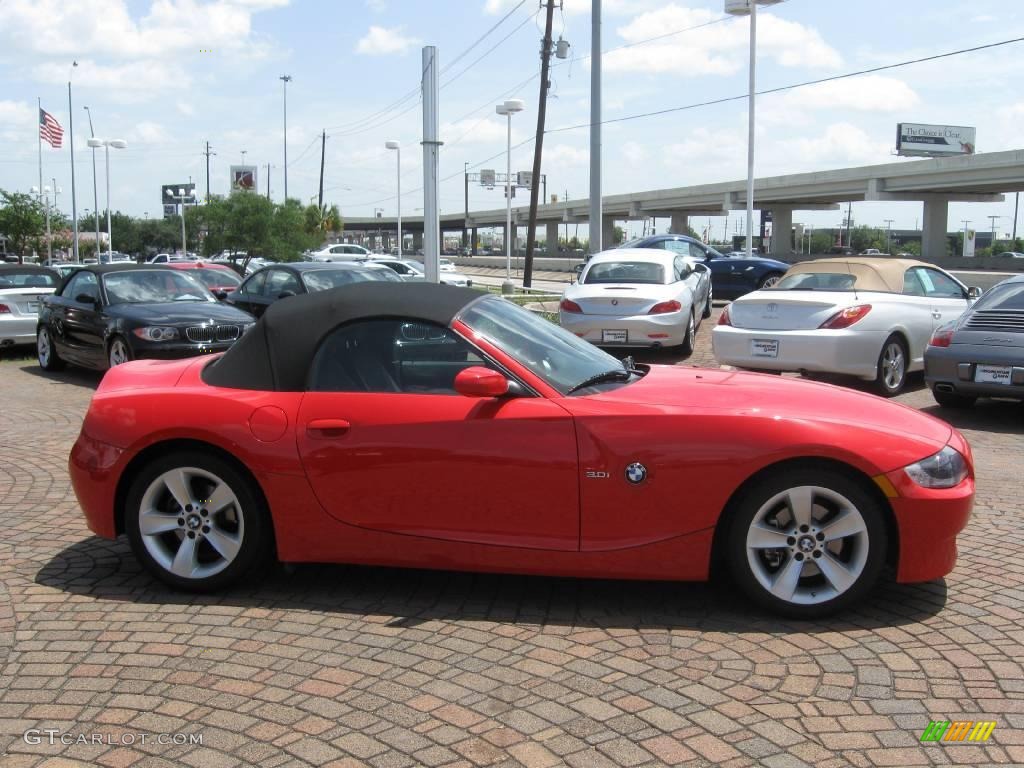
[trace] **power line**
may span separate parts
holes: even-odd
[[[973,52],[990,49],[1024,41],[1024,36],[1002,41],[900,62],[818,79],[757,91],[756,95],[767,95],[819,84],[825,83],[942,59]],[[748,99],[748,95],[744,94],[686,105],[600,121],[602,125],[629,121],[644,118]],[[551,129],[545,133],[555,133],[590,127],[590,122]]]
[[[521,7],[525,4],[526,0],[520,0],[520,2],[506,13],[503,17],[484,33],[472,44],[445,66],[439,72],[443,75],[460,60],[467,55],[487,37],[499,27]]]

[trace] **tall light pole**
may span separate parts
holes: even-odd
[[[756,23],[757,5],[776,5],[784,0],[724,0],[724,11],[728,14],[738,16],[750,15],[750,33],[748,110],[747,207],[747,225],[746,254],[748,258],[752,257],[753,241],[754,175],[756,64]]]
[[[388,140],[385,145],[387,149],[397,151],[397,157],[396,187],[397,221],[398,258],[402,258],[403,250],[402,231],[401,208],[401,149],[400,142],[393,140]]]
[[[94,197],[94,210],[95,238],[96,252],[99,253],[99,219],[98,198],[97,183],[95,147],[92,147],[92,161],[93,175]],[[89,106],[83,106],[87,113],[90,129],[90,138],[95,138],[91,116],[91,112]]]
[[[89,147],[94,149],[101,146],[105,148],[106,192],[106,203],[108,242],[108,261],[112,261],[112,234],[111,221],[110,186],[109,147],[120,149],[127,147],[127,142],[122,139],[106,139],[90,138],[87,143]],[[97,255],[99,252],[99,244],[97,240]],[[101,260],[97,258],[98,263]]]
[[[506,277],[502,287],[502,293],[512,293],[514,289],[511,279],[511,255],[512,229],[511,198],[511,127],[513,114],[523,110],[524,106],[523,100],[517,99],[510,99],[496,106],[496,113],[507,117],[506,182],[506,222],[505,239],[506,261]]]
[[[284,198],[286,203],[288,198],[288,179],[287,170],[288,166],[287,155],[287,85],[293,78],[286,74],[279,77],[283,84],[283,113],[284,135]]]
[[[174,201],[180,203],[181,211],[182,256],[183,258],[187,257],[185,218],[185,202],[188,198],[187,190],[183,188],[179,188],[176,196],[171,189],[166,189],[166,195]]]

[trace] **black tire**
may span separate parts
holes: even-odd
[[[273,551],[273,534],[270,514],[261,495],[252,489],[253,481],[228,461],[212,453],[195,451],[171,453],[157,458],[143,468],[133,480],[126,498],[124,513],[124,527],[134,554],[141,564],[159,580],[176,589],[194,592],[214,591],[245,579],[253,579],[260,568],[269,561]],[[162,480],[165,474],[190,469],[184,484],[195,505],[190,509],[177,506],[174,496]],[[194,541],[193,576],[173,573],[169,568],[187,536]],[[212,500],[216,486],[208,476],[212,476],[227,486],[235,502],[211,512],[201,507]],[[141,529],[142,509],[156,509],[158,522],[177,523],[173,528],[144,536]],[[209,528],[217,528],[217,534],[228,534],[236,547],[230,561],[210,542],[216,540]]]
[[[692,355],[695,349],[696,340],[696,322],[694,312],[692,309],[689,315],[688,325],[684,339],[680,349],[684,356],[688,356]]]
[[[66,364],[59,356],[50,333],[48,326],[44,324],[37,327],[37,339],[36,346],[38,363],[43,370],[49,372],[54,372],[62,370]],[[45,345],[46,353],[43,352],[41,341],[45,341]]]
[[[713,309],[712,304],[713,298],[712,293],[712,289],[709,285],[708,295],[706,303],[704,308],[702,312],[702,319],[706,319],[710,317]]]
[[[933,388],[932,393],[934,398],[939,405],[945,408],[956,409],[964,409],[972,407],[978,398],[975,396],[964,395],[954,392],[943,392]]]
[[[777,272],[772,272],[763,276],[758,283],[757,289],[759,290],[771,287],[783,277],[783,273]]]
[[[900,393],[904,388],[906,383],[909,360],[906,344],[898,334],[892,334],[886,340],[881,349],[876,365],[876,377],[872,386],[876,393],[884,397],[892,397]],[[898,354],[901,358],[899,375],[897,375],[895,358]]]
[[[134,354],[128,341],[122,335],[116,335],[111,338],[107,348],[107,363],[108,369],[120,364],[134,360]],[[118,363],[114,363],[115,353],[116,350],[123,350],[125,355],[123,360]]]
[[[794,468],[756,482],[736,499],[730,508],[726,543],[729,568],[738,586],[759,606],[771,612],[798,619],[814,619],[830,615],[863,599],[876,583],[884,566],[888,544],[885,511],[879,502],[852,477],[833,469]],[[776,503],[777,497],[797,488],[813,488],[822,495],[811,494],[812,525],[803,533],[798,526],[789,537],[787,524],[777,529],[780,549],[748,549],[748,533],[757,534],[763,527],[754,527],[755,517],[763,523],[765,510],[780,509],[774,520],[784,519],[790,506],[784,501]],[[818,542],[829,523],[841,518],[847,505],[833,502],[829,495],[848,503],[860,517],[863,530],[850,537],[829,542]],[[846,575],[856,572],[857,576],[840,591],[818,566],[826,561],[833,572],[835,562],[843,565]],[[792,597],[785,600],[770,590],[781,588],[788,568],[794,568],[799,577]],[[770,588],[762,581],[774,577]],[[778,556],[781,562],[774,564],[773,556]]]

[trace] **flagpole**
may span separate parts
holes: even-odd
[[[42,153],[41,150],[41,140],[42,130],[41,132],[42,121],[41,98],[37,96],[37,131],[38,153],[39,175],[39,196],[41,202],[43,193]]]
[[[79,250],[79,232],[77,214],[75,180],[74,153],[73,128],[73,115],[71,85],[71,80],[69,75],[68,88],[69,118],[69,127],[71,158],[71,187],[72,207],[73,229],[73,252],[74,262],[80,263]],[[77,66],[77,62],[73,62],[73,66]]]

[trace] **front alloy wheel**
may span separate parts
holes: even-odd
[[[762,482],[744,497],[734,517],[730,533],[730,559],[735,579],[748,595],[765,608],[796,618],[814,618],[830,614],[862,597],[876,581],[884,560],[886,545],[885,525],[877,503],[849,478],[831,470],[797,471],[771,482]]]
[[[157,577],[175,587],[196,591],[215,589],[237,580],[267,554],[268,535],[262,503],[249,489],[249,484],[233,467],[217,457],[200,454],[173,454],[151,464],[136,479],[129,494],[125,517],[128,536],[137,557]]]
[[[108,360],[110,368],[126,363],[132,359],[131,351],[126,341],[119,336],[114,338],[110,345]]]
[[[875,382],[875,388],[878,393],[887,397],[895,396],[901,392],[906,382],[907,368],[907,354],[905,344],[895,335],[889,337],[884,344],[877,363],[877,372]]]
[[[56,371],[63,368],[63,362],[56,352],[48,327],[44,325],[38,328],[37,333],[37,356],[38,362],[41,368],[46,371]]]

